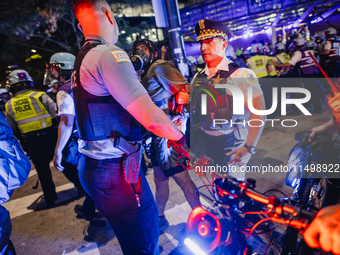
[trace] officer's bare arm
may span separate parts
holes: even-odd
[[[183,135],[171,121],[162,110],[157,107],[152,101],[148,94],[143,94],[132,101],[126,108],[127,111],[148,130],[158,136],[173,140],[179,140]]]
[[[74,122],[75,115],[66,114],[61,116],[59,125],[58,130],[58,138],[55,150],[54,159],[53,157],[53,162],[55,166],[59,171],[63,171],[63,167],[61,166],[62,152],[70,137],[72,133]]]
[[[282,68],[283,67],[288,67],[292,66],[292,64],[288,62],[287,63],[279,64],[277,62],[273,61],[274,66]]]
[[[262,115],[258,115],[252,114],[250,120],[254,121],[253,123],[255,123],[251,126],[249,126],[249,131],[248,136],[246,142],[249,145],[257,146],[256,145],[261,135],[264,128],[264,125],[254,124],[257,123],[261,123],[262,120],[264,124],[266,120],[266,116]],[[265,110],[265,103],[263,95],[260,95],[260,96],[253,98],[253,105],[255,109],[260,110]],[[256,126],[261,126],[259,127],[254,127]],[[259,120],[257,121],[254,120]]]
[[[58,139],[56,147],[56,152],[57,150],[61,152],[64,148],[72,133],[74,122],[75,115],[74,117],[74,115],[66,114],[61,116],[59,125],[58,130]]]

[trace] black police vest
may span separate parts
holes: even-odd
[[[212,77],[208,79],[204,71],[201,71],[196,77],[193,83],[192,89],[194,108],[194,112],[191,113],[193,118],[193,125],[198,124],[197,121],[206,131],[210,127],[214,119],[221,119],[225,120],[230,121],[233,115],[233,97],[226,94],[226,89],[216,88],[212,87],[216,84],[226,84],[227,78],[241,66],[234,63],[229,63],[229,71],[220,70]],[[202,94],[207,94],[207,114],[202,116],[201,112],[202,106],[201,97]]]
[[[304,48],[300,50],[300,51],[302,55],[301,60],[299,63],[299,67],[301,72],[301,76],[305,77],[311,75],[317,74],[318,68],[317,70],[317,65],[316,65],[311,57],[308,53],[311,50]]]
[[[96,96],[86,91],[82,86],[80,80],[80,70],[81,64],[86,54],[93,48],[102,43],[98,41],[94,41],[84,45],[77,55],[74,66],[73,81],[73,95],[75,104],[76,112],[77,125],[79,129],[79,134],[81,139],[89,141],[103,140],[112,137],[123,137],[129,141],[138,141],[142,140],[141,125],[132,117],[130,113],[121,106],[111,95],[107,96]]]

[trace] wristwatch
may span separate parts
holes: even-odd
[[[252,153],[252,155],[256,153],[256,148],[253,146],[247,144],[243,144],[245,145],[242,147],[244,147],[248,150],[251,155]]]

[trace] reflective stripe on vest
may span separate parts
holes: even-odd
[[[53,116],[49,113],[45,107],[39,99],[45,92],[28,91],[28,92],[18,95],[10,100],[6,104],[6,110],[16,122],[19,128],[21,133],[26,133],[43,129],[52,126]]]
[[[300,66],[301,73],[304,75],[309,75],[318,73],[317,72],[317,67],[312,58],[310,57],[309,52],[313,52],[311,50],[305,49],[301,49],[300,51],[302,55],[301,57]]]
[[[264,56],[266,60],[267,59],[269,64],[272,69],[272,70],[269,74],[269,76],[276,76],[276,68],[273,64],[273,60],[274,58],[270,56]]]
[[[329,55],[329,57],[334,57],[339,56],[340,52],[340,41],[334,40],[330,40],[331,44],[331,49]]]
[[[289,55],[285,53],[281,53],[275,56],[280,60],[282,64],[287,63],[290,59]]]
[[[256,55],[258,56],[252,56],[251,58],[247,59],[247,62],[250,67],[256,74],[258,78],[266,77],[267,75],[267,71],[266,67],[265,60],[264,56]]]

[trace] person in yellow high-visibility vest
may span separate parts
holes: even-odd
[[[53,157],[54,149],[57,139],[57,124],[55,110],[55,104],[51,98],[44,92],[30,90],[33,88],[33,81],[29,74],[24,70],[18,69],[11,72],[9,77],[10,85],[7,87],[14,97],[6,103],[6,119],[11,128],[18,134],[20,134],[27,147],[27,152],[34,164],[40,180],[47,208],[53,206],[57,197],[55,190],[55,186],[53,182],[49,164]]]
[[[285,52],[285,44],[280,42],[275,45],[276,55],[275,59],[278,64],[283,64],[288,63],[289,59],[290,61],[290,56],[286,53]],[[284,68],[279,68],[278,76],[280,77],[284,77],[288,76],[288,73],[290,68],[288,67],[282,67]]]
[[[251,53],[254,54],[254,55],[247,59],[247,64],[250,69],[254,71],[257,77],[260,78],[266,77],[268,76],[267,69],[267,61],[265,56],[261,55],[262,49],[259,45],[256,49],[253,49],[252,47]]]
[[[263,49],[263,55],[265,56],[266,64],[266,65],[268,76],[273,77],[277,75],[276,73],[276,69],[274,65],[273,64],[274,57],[270,55],[269,54],[269,47],[265,45],[262,49]]]

